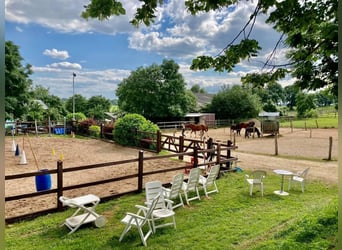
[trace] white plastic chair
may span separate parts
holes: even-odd
[[[200,197],[198,189],[199,179],[201,169],[197,168],[192,168],[190,171],[188,180],[187,182],[183,182],[182,186],[182,190],[184,194],[187,204],[190,205],[189,202],[189,201],[196,200],[196,199],[200,200]],[[188,196],[192,193],[194,195],[191,197]]]
[[[208,194],[216,192],[218,192],[218,189],[216,183],[216,179],[218,176],[220,169],[220,165],[216,165],[212,167],[211,167],[210,171],[207,177],[200,175],[199,180],[199,184],[201,184],[204,190],[206,197],[208,197]],[[210,191],[209,188],[212,188]]]
[[[304,194],[304,186],[306,177],[309,171],[310,167],[307,168],[303,171],[298,172],[290,178],[289,179],[288,189],[290,190],[291,186],[292,181],[293,182],[296,182],[301,184],[301,189]]]
[[[177,199],[179,200],[179,203],[173,205],[172,208],[173,209],[178,208],[176,207],[183,206],[184,208],[184,205],[181,193],[183,180],[184,180],[184,175],[183,173],[179,173],[173,177],[172,186],[169,188],[164,188],[163,186],[163,191],[164,197],[170,200],[174,200],[173,201]]]
[[[262,196],[263,196],[263,180],[266,176],[266,171],[262,170],[255,170],[249,175],[245,175],[245,179],[246,181],[249,185],[249,192],[252,197],[253,192],[253,188],[255,184],[256,185],[260,187],[260,191]]]
[[[150,206],[152,200],[158,195],[160,195],[159,199],[152,213],[152,226],[153,232],[156,232],[156,229],[159,228],[168,226],[172,226],[176,229],[175,213],[172,208],[173,202],[171,200],[164,198],[163,191],[162,183],[159,181],[154,181],[150,182],[145,183],[146,201],[147,206]],[[166,222],[164,221],[169,218],[171,218],[171,222]]]
[[[159,200],[160,195],[156,195],[158,196],[155,196],[151,203],[149,207],[145,207],[140,205],[137,205],[134,207],[138,208],[138,212],[136,214],[128,212],[127,212],[125,216],[121,221],[122,222],[126,225],[120,237],[119,241],[121,242],[126,233],[133,227],[137,228],[138,231],[141,239],[144,246],[147,246],[147,240],[149,236],[153,233],[153,229],[151,225],[152,213],[156,206]],[[149,229],[147,233],[145,234],[144,235],[143,228],[145,224],[147,224]]]
[[[96,213],[95,209],[99,202],[100,198],[92,194],[82,196],[70,199],[63,196],[62,195],[59,199],[63,204],[72,208],[77,208],[77,210],[73,213],[71,217],[67,218],[62,225],[66,225],[70,230],[69,234],[71,234],[77,230],[81,225],[89,223],[94,223],[96,227],[100,227],[104,226],[106,222],[106,218]]]

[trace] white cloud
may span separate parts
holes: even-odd
[[[82,66],[81,65],[77,63],[64,62],[61,62],[57,63],[53,63],[46,66],[49,68],[57,68],[74,69],[81,70],[82,68]]]
[[[47,49],[42,53],[45,55],[50,57],[59,59],[64,60],[68,58],[69,58],[69,56],[68,51],[62,50],[64,51],[58,51],[58,50],[54,48],[51,50]]]

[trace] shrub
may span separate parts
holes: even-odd
[[[156,132],[159,130],[158,126],[153,123],[142,116],[138,114],[128,114],[123,117],[118,119],[115,124],[115,128],[113,132],[114,141],[122,145],[128,145],[135,146],[137,141],[140,141],[140,139],[148,137],[149,138],[153,138],[152,133],[155,137]],[[139,132],[145,132],[149,134],[148,136],[144,133],[137,133]]]
[[[89,130],[89,135],[95,137],[100,137],[100,134],[101,130],[100,126],[96,125],[92,125],[90,126],[88,132]]]
[[[76,114],[75,112],[75,120],[79,122],[86,120],[86,116],[82,113],[81,112],[77,112]],[[73,119],[73,115],[72,113],[68,113],[66,117],[67,121],[72,121]]]
[[[89,127],[93,125],[96,125],[96,121],[92,119],[88,119],[86,120],[85,120],[79,123],[77,127],[77,133],[79,134],[88,135],[89,133]]]

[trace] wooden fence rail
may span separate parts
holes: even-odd
[[[5,218],[6,223],[10,223],[24,219],[37,217],[37,216],[49,213],[60,211],[64,209],[58,198],[63,195],[64,191],[71,190],[75,190],[86,187],[109,183],[114,183],[128,179],[136,180],[136,189],[126,192],[118,193],[110,196],[100,197],[102,201],[111,199],[130,193],[139,193],[143,192],[143,177],[160,173],[163,173],[180,170],[184,170],[189,167],[189,162],[184,162],[184,165],[161,170],[145,171],[144,164],[148,161],[166,158],[177,157],[183,160],[184,156],[192,157],[195,159],[192,167],[204,166],[205,165],[220,164],[225,171],[230,168],[232,162],[237,161],[237,158],[231,156],[231,150],[237,148],[236,146],[232,146],[229,141],[227,145],[221,144],[216,144],[216,149],[201,149],[194,147],[192,151],[173,153],[168,155],[158,156],[144,157],[144,151],[140,150],[137,158],[133,159],[111,162],[88,165],[68,168],[63,168],[63,161],[57,161],[57,169],[20,174],[11,175],[5,176],[5,181],[12,180],[19,180],[23,178],[29,178],[45,174],[53,174],[57,175],[57,187],[49,190],[10,196],[5,197],[5,203],[22,199],[36,197],[51,194],[56,194],[56,201],[57,206],[53,208],[36,211],[26,214],[22,214],[17,216]],[[64,186],[64,174],[79,171],[92,170],[101,168],[118,167],[128,163],[134,163],[138,164],[138,169],[136,173],[128,175],[89,182],[74,185]],[[216,156],[216,160],[212,162],[207,162],[199,163],[199,159],[203,159],[203,155],[208,152],[213,152]],[[227,153],[222,154],[222,150]],[[226,167],[222,166],[226,163]]]

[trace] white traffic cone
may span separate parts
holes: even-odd
[[[24,150],[22,150],[21,159],[19,164],[22,165],[26,165],[27,164],[26,155]]]
[[[14,152],[16,151],[16,144],[14,138],[12,141],[12,146],[11,151]]]

